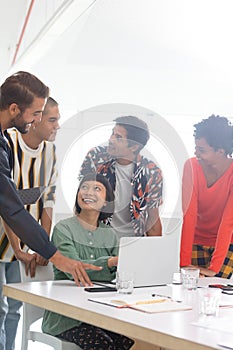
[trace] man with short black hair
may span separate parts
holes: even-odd
[[[159,207],[162,203],[162,187],[163,181],[161,171],[157,165],[140,154],[149,139],[149,130],[147,124],[142,120],[134,116],[124,116],[114,119],[116,123],[114,127],[107,147],[99,146],[92,149],[87,154],[81,167],[79,176],[80,180],[85,174],[92,172],[100,173],[106,176],[109,180],[114,190],[115,196],[115,210],[111,220],[109,222],[115,229],[119,237],[124,236],[141,236],[145,235],[152,236],[158,236],[162,234],[162,229],[159,214]]]

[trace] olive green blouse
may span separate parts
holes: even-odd
[[[117,236],[112,228],[102,223],[99,223],[99,227],[94,231],[89,231],[81,226],[76,216],[60,221],[54,228],[52,236],[52,240],[57,248],[64,256],[87,263],[104,267],[101,271],[86,270],[92,281],[109,281],[114,280],[116,267],[109,269],[107,264],[109,257],[118,255],[118,241]],[[44,314],[42,326],[43,332],[53,335],[58,335],[65,331],[81,324],[81,321],[75,320],[46,310]],[[63,272],[59,270],[54,265],[54,279],[56,280],[73,279],[72,275]]]

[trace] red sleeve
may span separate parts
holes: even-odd
[[[233,182],[232,180],[229,197],[224,210],[221,223],[219,227],[214,253],[209,268],[217,273],[221,268],[228,251],[230,243],[231,243],[233,231]]]
[[[192,247],[194,238],[195,229],[197,217],[197,186],[195,186],[194,166],[194,162],[190,159],[185,163],[184,168],[182,182],[182,199],[183,221],[181,237],[180,258],[180,266],[186,266],[191,264],[192,251]]]

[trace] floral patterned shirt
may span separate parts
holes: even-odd
[[[130,205],[130,214],[132,226],[134,230],[135,236],[142,236],[146,234],[146,223],[148,215],[147,209],[158,208],[162,203],[162,194],[163,182],[162,173],[159,167],[153,162],[139,154],[135,162],[133,174],[131,181],[131,184],[133,188],[133,193]],[[107,147],[99,146],[89,151],[84,160],[80,170],[79,179],[80,179],[87,174],[94,172],[102,174],[107,177],[113,188],[115,190],[116,181],[115,172],[115,167],[116,159],[111,158],[107,151]]]

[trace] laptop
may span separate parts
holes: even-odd
[[[178,271],[179,253],[179,240],[177,235],[174,231],[172,234],[162,236],[140,237],[124,237],[120,238],[118,265],[117,270],[120,271],[128,271],[133,273],[134,277],[134,287],[157,286],[172,283],[173,277],[173,273]]]

